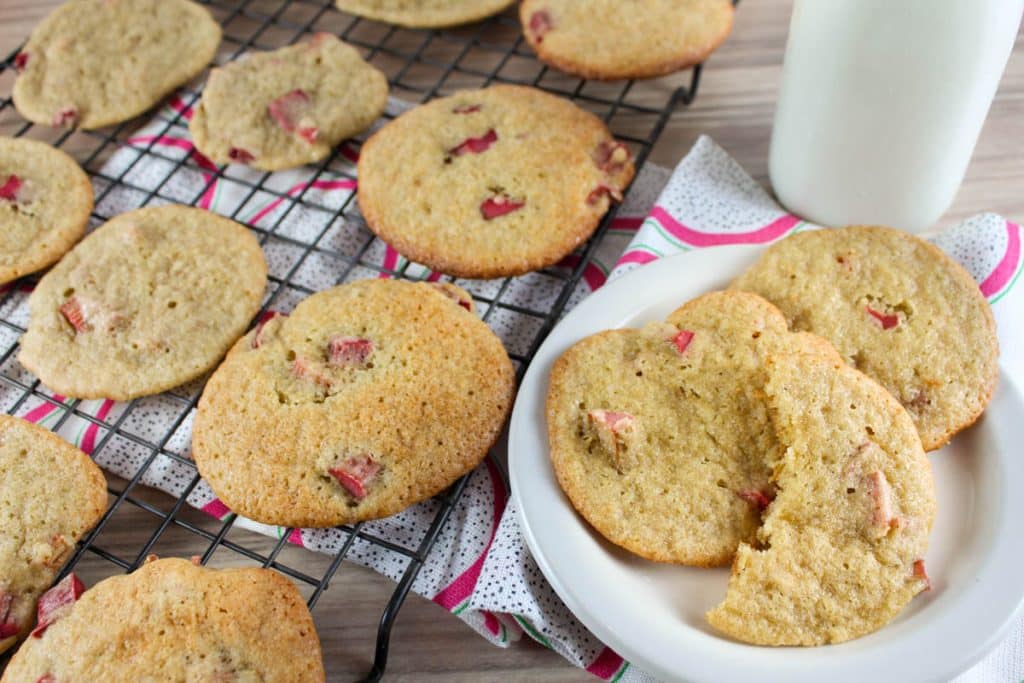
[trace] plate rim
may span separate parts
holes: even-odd
[[[509,474],[512,499],[516,502],[517,520],[529,550],[545,578],[562,601],[578,620],[602,642],[640,669],[668,680],[725,680],[717,675],[707,678],[680,678],[680,671],[671,671],[639,653],[628,640],[607,625],[590,606],[562,581],[533,530],[527,508],[532,506],[521,493],[521,482],[526,454],[520,456],[524,432],[530,431],[534,402],[539,397],[541,405],[546,395],[549,365],[562,353],[554,347],[562,343],[562,332],[601,308],[619,290],[632,286],[642,290],[645,281],[658,281],[671,275],[671,270],[680,268],[681,262],[696,258],[751,258],[765,249],[768,245],[726,245],[678,253],[636,269],[611,282],[585,298],[558,323],[538,349],[520,387],[509,424]],[[969,669],[993,650],[1024,612],[1024,577],[1011,607],[1003,610],[999,625],[957,657],[943,659],[945,666],[935,665],[930,671],[916,670],[930,678],[947,680]],[[1019,407],[1022,403],[1021,390],[1001,365],[997,393],[1008,392]],[[543,422],[532,431],[540,431],[544,462],[548,461],[546,426]],[[722,637],[720,642],[738,647],[737,657],[744,657],[742,649],[750,646]],[[568,334],[572,343],[590,334],[577,332]],[[834,645],[823,648],[795,648],[796,651],[826,651]],[[1003,508],[997,523],[1005,522],[1009,516]],[[980,562],[988,567],[992,564],[992,558],[983,558]],[[582,528],[587,524],[573,511]],[[760,651],[778,651],[778,648],[756,648]],[[996,546],[1000,539],[996,536],[991,545]],[[1024,469],[1018,479],[1024,483]]]

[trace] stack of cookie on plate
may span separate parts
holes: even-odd
[[[937,449],[981,415],[995,388],[998,353],[994,320],[987,302],[968,273],[935,247],[915,237],[887,228],[858,227],[800,233],[775,244],[725,291],[709,293],[683,305],[664,321],[638,329],[611,330],[582,340],[565,352],[553,368],[546,405],[552,461],[561,487],[580,514],[609,541],[648,559],[697,566],[733,565],[725,600],[706,616],[715,628],[736,639],[760,645],[816,645],[846,641],[879,629],[930,583],[923,563],[937,506],[927,450]]]

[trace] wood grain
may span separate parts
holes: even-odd
[[[767,151],[791,0],[745,0],[739,10],[734,33],[707,65],[697,103],[675,113],[651,159],[665,165],[674,165],[701,134],[709,134],[761,182],[767,183]],[[589,681],[593,678],[569,666],[558,656],[526,639],[506,650],[489,646],[458,620],[431,603],[412,595],[404,608],[393,633],[388,681],[464,682],[499,679],[543,683],[551,681]],[[980,211],[995,211],[1018,221],[1024,217],[1024,156],[1020,147],[1024,136],[1024,50],[1019,39],[966,178],[955,203],[941,223],[947,225]],[[314,612],[331,680],[348,681],[369,669],[379,613],[394,585],[370,571],[344,563]],[[55,0],[0,0],[0,54],[5,55],[17,47],[41,17],[60,2]],[[159,520],[138,508],[129,505],[118,512],[100,539],[101,546],[126,558],[139,551],[140,535],[149,533]],[[164,555],[186,555],[198,552],[192,536],[172,528],[162,536],[154,551]],[[284,560],[291,566],[306,568],[313,575],[323,571],[324,557],[290,547]],[[232,539],[254,549],[270,550],[272,541],[243,531],[232,531]],[[152,491],[139,494],[165,511],[174,501]],[[93,564],[97,573],[109,574],[109,565],[95,557],[81,567],[87,576]],[[214,565],[239,564],[239,555],[228,553],[214,557]],[[198,513],[187,510],[181,516],[198,524],[204,521]]]

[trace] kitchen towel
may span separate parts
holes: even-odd
[[[269,232],[264,247],[272,276],[314,291],[347,281],[381,275],[380,271],[354,264],[352,258],[418,278],[436,279],[437,275],[404,259],[369,233],[356,213],[335,214],[352,199],[357,146],[347,144],[323,174],[304,169],[275,173],[263,183],[277,194],[252,188],[263,174],[233,165],[217,178],[217,168],[193,148],[187,131],[191,94],[171,98],[170,104],[114,154],[94,180],[99,215],[110,216],[142,205],[175,202],[195,204]],[[506,646],[527,634],[603,680],[652,681],[587,632],[555,595],[525,547],[502,473],[500,453],[471,474],[466,490],[412,588],[461,618],[492,643]],[[644,167],[602,239],[566,310],[610,279],[659,258],[683,251],[725,244],[768,242],[811,226],[786,213],[710,138],[702,138],[673,172],[651,165]],[[66,413],[64,397],[41,400],[6,384],[0,387],[0,407],[58,430],[111,473],[161,489],[222,520],[230,514],[188,462],[192,414],[186,402],[201,390],[201,380],[166,394],[138,400],[128,412],[125,404],[102,400],[78,402],[75,409],[93,416],[100,424]],[[1007,358],[1024,332],[1009,313],[1012,306],[1021,311],[1022,287],[1014,287],[1021,270],[1020,228],[992,214],[976,217],[934,239],[975,275],[996,311],[1006,367],[1020,377],[1021,358]],[[496,298],[523,310],[551,310],[562,282],[538,272],[509,281],[456,281],[483,300]],[[388,519],[367,523],[361,533],[412,549],[424,535],[438,507],[430,500]],[[965,681],[1019,680],[1024,674],[1024,632],[1018,623],[1008,641],[961,680]],[[320,552],[335,553],[350,539],[342,530],[294,530],[270,527],[239,518],[235,524]],[[537,334],[537,317],[498,307],[487,320],[510,350],[525,354]],[[356,537],[346,557],[397,581],[407,569],[407,559]],[[16,285],[0,312],[0,317],[22,326],[26,323],[28,286]],[[307,292],[287,285],[268,288],[271,309],[288,312]],[[29,384],[33,378],[10,357],[2,372]],[[12,347],[17,335],[0,326],[0,349]],[[578,256],[571,256],[558,267],[570,269],[578,265]],[[396,114],[408,106],[394,100],[388,110]],[[154,455],[149,442],[162,446]],[[301,204],[280,197],[301,197]]]

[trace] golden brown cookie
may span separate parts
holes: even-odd
[[[310,41],[269,52],[249,54],[227,65],[212,70],[189,127],[197,148],[215,163],[243,163],[262,170],[278,170],[323,160],[338,143],[363,131],[383,112],[387,100],[388,86],[385,75],[363,60],[357,51],[330,34],[318,32]]]
[[[99,468],[81,451],[46,429],[15,417],[0,415],[0,653],[8,649],[29,632],[35,622],[37,600],[51,584],[81,538],[96,525],[106,509],[106,482]]]
[[[761,258],[733,283],[730,288],[756,292],[780,307],[793,329],[812,331],[830,340],[849,363],[880,382],[911,413],[927,450],[937,449],[980,416],[994,391],[998,369],[998,340],[990,306],[969,274],[938,248],[917,237],[893,229],[876,227],[854,227],[797,233],[768,248]]]
[[[69,155],[44,143],[24,138],[11,138],[0,136],[0,285],[53,264],[83,236],[93,207],[92,187],[88,177]]]
[[[213,57],[221,40],[221,29],[205,8],[187,0],[72,0],[59,6],[36,27],[16,61],[20,74],[14,84],[13,99],[19,113],[34,123],[92,129],[128,120],[150,109],[166,95],[200,73]]]
[[[634,174],[630,150],[614,140],[602,121],[565,100],[529,87],[501,85],[438,99],[407,112],[372,136],[362,149],[358,167],[358,203],[371,229],[406,257],[444,273],[460,277],[489,278],[516,275],[554,264],[586,240],[615,200],[619,200]]]
[[[725,40],[732,29],[734,10],[730,0],[542,0],[524,0],[519,9],[524,35],[541,60],[563,71],[585,78],[608,80],[657,77],[692,66],[704,60]]]
[[[29,299],[30,323],[22,340],[18,360],[52,390],[70,397],[126,400],[170,389],[209,371],[242,334],[260,306],[268,270],[256,237],[241,225],[204,210],[174,205],[135,210],[115,217],[89,235],[43,277]]]
[[[484,323],[466,309],[467,294],[426,284],[392,280],[363,280],[315,294],[299,304],[289,317],[274,317],[242,338],[210,379],[200,400],[193,430],[193,459],[219,498],[233,511],[263,523],[301,527],[324,527],[387,516],[438,493],[479,464],[501,431],[514,391],[513,367],[500,341]]]
[[[414,28],[438,28],[458,25],[480,20],[499,12],[512,4],[515,0],[336,0],[336,7],[350,13],[388,23]]]
[[[325,680],[320,643],[310,614],[300,593],[288,579],[269,569],[210,569],[182,559],[152,560],[131,574],[107,578],[86,591],[70,590],[39,637],[29,637],[11,660],[1,679],[2,683],[84,681],[135,683],[139,681],[212,681],[315,682]]]
[[[761,514],[773,496],[768,459],[778,446],[763,397],[766,354],[805,342],[802,336],[788,333],[783,314],[758,296],[734,292],[713,292],[685,304],[663,323],[653,323],[640,330],[624,329],[609,331],[582,340],[560,356],[552,371],[546,409],[552,462],[561,487],[582,516],[608,540],[651,560],[706,566],[728,564],[741,541],[752,541],[761,522]]]
[[[773,426],[783,447],[770,460],[776,492],[755,543],[740,545],[724,602],[706,615],[713,626],[738,640],[761,645],[817,645],[842,642],[873,632],[895,617],[916,594],[929,587],[923,560],[936,509],[931,469],[910,416],[883,387],[846,364],[837,356],[784,352],[769,357],[766,397]]]

